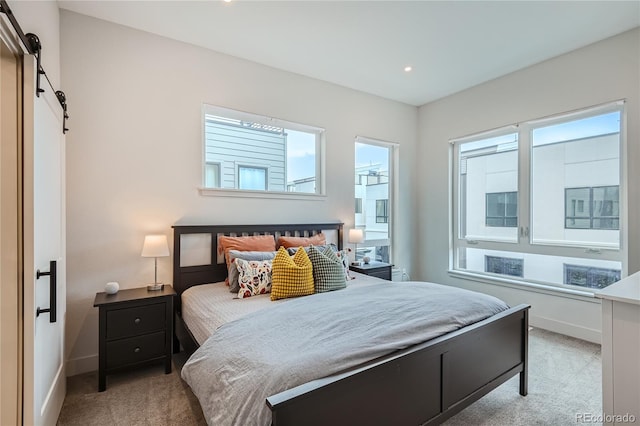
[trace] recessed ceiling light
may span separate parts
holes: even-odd
[[[229,3],[233,0],[223,0],[224,2]]]
[[[405,72],[409,72],[412,71],[412,67],[410,66],[405,66],[404,69]]]

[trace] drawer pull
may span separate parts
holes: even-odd
[[[134,350],[135,353],[139,353],[141,349],[139,348],[141,347],[136,347]]]
[[[135,318],[134,322],[135,324],[139,324],[141,323],[141,319],[138,317],[136,318]]]

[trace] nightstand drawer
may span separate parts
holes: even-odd
[[[156,333],[108,342],[106,346],[107,356],[107,369],[113,368],[164,356],[165,352],[166,335],[164,331],[156,332]]]
[[[369,271],[368,275],[371,276],[380,278],[391,281],[391,272],[390,268],[381,268],[383,269]]]
[[[159,303],[150,305],[112,310],[107,312],[107,340],[119,339],[134,336],[165,329],[166,303]]]

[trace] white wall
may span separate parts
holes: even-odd
[[[351,227],[354,219],[354,140],[357,135],[396,142],[400,144],[398,203],[394,245],[397,265],[411,270],[410,258],[413,215],[411,195],[416,192],[411,175],[417,140],[417,108],[323,82],[69,12],[61,10],[62,74],[71,117],[67,139],[67,215],[68,297],[67,346],[70,350],[69,373],[74,374],[97,368],[98,332],[98,310],[92,307],[95,292],[103,291],[106,281],[119,281],[122,288],[144,286],[153,276],[153,262],[140,256],[144,234],[160,232],[170,235],[172,224],[295,223],[338,220]],[[201,110],[203,103],[211,104],[311,125],[326,129],[327,197],[316,201],[200,196],[197,187],[201,186],[202,170]],[[171,283],[171,259],[158,260],[159,279]]]
[[[457,278],[449,275],[449,229],[445,224],[449,223],[449,140],[454,138],[556,113],[574,110],[619,99],[627,99],[626,110],[628,147],[625,156],[629,183],[628,196],[628,267],[630,273],[640,270],[640,185],[640,168],[634,167],[640,160],[639,102],[640,92],[639,77],[640,29],[636,29],[472,88],[419,108],[419,134],[418,159],[424,166],[418,168],[418,236],[413,263],[416,278],[483,291],[499,296],[511,304],[532,303],[532,324],[595,341],[599,341],[601,328],[600,303],[567,298],[560,298],[544,294]]]

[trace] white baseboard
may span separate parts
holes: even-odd
[[[600,330],[583,327],[577,325],[543,317],[531,315],[529,319],[529,322],[531,326],[543,329],[598,344],[601,344],[602,337]]]
[[[55,425],[60,414],[66,393],[66,383],[65,366],[61,365],[54,379],[54,383],[46,397],[43,403],[40,420],[42,425]]]
[[[66,369],[67,377],[85,373],[98,370],[99,363],[99,359],[97,354],[94,355],[71,359],[67,360]]]

